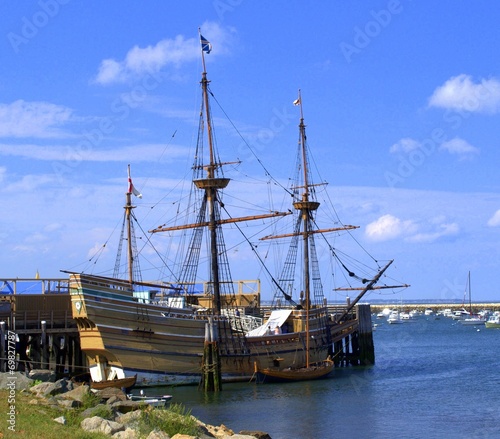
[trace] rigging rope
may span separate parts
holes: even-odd
[[[234,124],[213,94],[210,89],[208,90],[213,99],[217,104],[220,109],[226,117],[227,119],[235,130],[238,135],[252,154],[264,171],[267,176],[277,185],[287,192],[291,195],[293,195],[292,192],[273,177],[256,154],[252,147],[248,143]]]
[[[271,273],[264,263],[262,259],[255,249],[255,247],[246,236],[236,222],[234,224],[257,257],[262,267],[266,272],[272,281],[280,291],[288,302],[294,306],[297,306],[297,303],[292,299],[291,295],[287,294],[282,288]],[[221,206],[228,216],[230,218],[232,218],[228,211],[226,210],[224,206]]]

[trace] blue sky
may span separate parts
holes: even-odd
[[[297,1],[255,2],[236,0],[177,2],[110,2],[58,0],[23,2],[10,0],[0,3],[0,168],[2,211],[0,218],[0,277],[58,276],[61,269],[80,270],[89,265],[105,243],[109,244],[101,262],[114,265],[111,248],[122,216],[127,164],[131,163],[134,183],[145,196],[137,201],[136,213],[148,230],[166,220],[179,189],[177,182],[190,177],[189,167],[196,134],[201,66],[198,27],[214,47],[206,59],[211,87],[225,112],[274,177],[286,182],[297,140],[298,113],[291,104],[301,88],[309,143],[342,222],[360,226],[356,239],[378,259],[394,258],[393,277],[412,286],[396,299],[462,299],[468,270],[472,273],[473,300],[500,300],[496,279],[500,261],[500,195],[499,166],[500,58],[499,3],[492,1],[387,1],[357,2]],[[253,156],[243,149],[244,141],[229,134],[229,124],[221,122],[217,131],[224,159],[246,161],[248,173],[261,173]],[[256,189],[241,194],[257,203],[267,203]],[[235,267],[236,272],[250,279],[258,275]]]

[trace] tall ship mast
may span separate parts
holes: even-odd
[[[222,191],[229,185],[230,179],[225,177],[223,173],[223,165],[238,164],[238,161],[232,162],[221,162],[215,147],[209,92],[209,82],[207,75],[205,60],[205,55],[211,52],[212,46],[199,32],[201,47],[201,53],[203,70],[201,82],[202,98],[202,107],[200,113],[198,140],[195,156],[193,183],[197,189],[203,192],[203,196],[196,223],[170,227],[161,226],[150,231],[152,233],[168,232],[190,228],[194,230],[182,273],[180,277],[180,283],[188,287],[196,285],[197,271],[201,249],[202,237],[204,229],[208,228],[208,236],[210,267],[210,286],[213,297],[213,305],[210,310],[216,315],[220,315],[223,306],[221,296],[230,297],[234,295],[233,286],[222,229],[223,224],[233,223],[284,216],[289,213],[274,212],[266,214],[225,219],[221,219]],[[204,152],[204,138],[208,145],[208,152]],[[188,296],[193,292],[187,291]]]

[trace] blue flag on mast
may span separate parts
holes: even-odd
[[[202,51],[206,52],[208,54],[211,52],[212,48],[212,47],[211,43],[207,40],[200,34],[200,38],[202,49]]]

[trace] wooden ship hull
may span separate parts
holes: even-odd
[[[202,373],[202,359],[207,324],[215,317],[180,308],[171,308],[151,303],[145,303],[134,298],[125,281],[101,278],[83,274],[73,274],[69,277],[73,317],[77,323],[81,341],[81,348],[88,358],[93,381],[106,381],[111,376],[122,378],[137,373],[137,387],[177,384],[198,384]],[[275,367],[292,368],[305,363],[305,310],[292,310],[282,327],[287,333],[255,336],[244,336],[231,327],[229,320],[221,316],[215,321],[220,352],[222,382],[239,381],[248,381],[254,376],[255,366],[262,369]],[[321,361],[332,353],[333,342],[341,340],[346,333],[356,330],[357,322],[352,321],[341,324],[327,324],[328,314],[326,307],[310,310],[310,355],[313,362]]]

